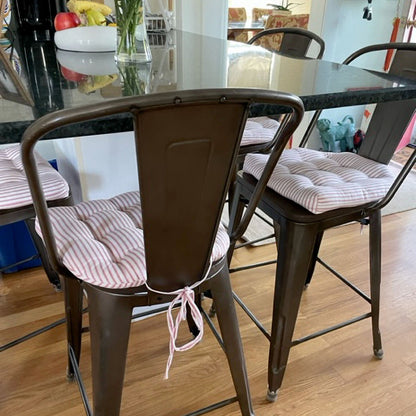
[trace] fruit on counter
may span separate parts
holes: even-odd
[[[78,83],[78,89],[80,92],[88,94],[106,86],[114,82],[118,77],[116,73],[111,75],[89,76],[85,79]]]
[[[79,17],[76,13],[72,12],[59,12],[55,17],[54,22],[54,26],[57,31],[58,31],[79,26],[81,23],[81,21]]]
[[[106,16],[112,13],[112,9],[108,6],[103,4],[92,1],[84,0],[69,0],[67,3],[67,7],[70,12],[74,12],[80,17],[85,14],[89,11],[92,10],[96,11],[100,13],[104,16]]]
[[[61,72],[65,79],[69,81],[78,82],[84,81],[88,76],[72,70],[65,67],[61,65]]]
[[[87,17],[88,25],[89,26],[98,25],[102,25],[100,26],[106,25],[106,19],[104,15],[100,12],[99,11],[94,9],[90,9],[85,12]]]

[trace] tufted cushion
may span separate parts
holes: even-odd
[[[120,288],[137,287],[144,284],[146,280],[146,270],[140,199],[139,191],[122,194],[107,200],[98,200],[81,203],[75,206],[56,207],[48,210],[54,231],[56,240],[58,254],[63,264],[79,279],[98,286],[108,288]],[[218,260],[226,254],[229,244],[229,237],[222,225],[218,231],[211,258],[213,262]],[[39,224],[37,230],[40,235]]]
[[[23,166],[20,154],[20,144],[0,148],[0,209],[12,209],[32,204],[31,196]],[[67,197],[69,193],[69,188],[67,183],[57,171],[45,160],[36,154],[36,159],[39,167],[40,179],[43,186],[44,193],[47,200],[54,200]]]
[[[281,195],[297,203],[313,213],[317,214],[338,208],[358,206],[372,201],[376,201],[385,196],[394,179],[393,175],[390,171],[388,166],[362,157],[353,153],[335,153],[323,152],[302,148],[297,148],[284,151],[267,185]],[[268,159],[268,155],[254,154],[248,154],[245,160],[243,170],[251,174],[258,179]]]
[[[245,126],[241,143],[241,146],[253,145],[257,144],[261,144],[272,140],[280,124],[279,122],[273,119],[266,117],[254,117],[248,119]]]

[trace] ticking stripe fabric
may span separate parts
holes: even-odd
[[[284,150],[276,166],[267,186],[283,196],[297,203],[313,213],[317,214],[339,208],[358,206],[369,202],[376,201],[385,196],[393,181],[394,177],[388,166],[362,157],[354,153],[345,152],[341,153],[323,152],[302,148]],[[253,154],[248,154],[245,159],[243,170],[259,179],[269,155]]]
[[[30,205],[32,202],[31,196],[23,166],[20,154],[20,144],[16,144],[9,146],[0,148],[0,209],[11,209]],[[59,173],[45,160],[36,153],[36,160],[38,165],[40,178],[47,201],[68,197],[69,193],[69,186]]]
[[[260,144],[265,143],[272,140],[276,132],[280,125],[279,121],[266,117],[255,117],[247,119],[241,142],[241,146]]]
[[[142,286],[146,281],[146,270],[142,224],[140,196],[138,191],[121,194],[111,199],[84,202],[74,206],[55,207],[48,210],[55,236],[59,256],[63,264],[79,279],[100,287],[117,289]],[[225,229],[220,225],[210,261],[217,261],[226,254],[229,244],[229,238]],[[38,223],[37,231],[41,235]]]

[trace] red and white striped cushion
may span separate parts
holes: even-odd
[[[260,144],[268,142],[272,140],[280,124],[279,122],[273,119],[266,117],[255,117],[247,119],[241,143],[241,146]]]
[[[143,285],[146,280],[146,270],[142,224],[140,197],[138,190],[122,194],[107,200],[98,200],[82,203],[75,206],[65,206],[48,209],[55,235],[58,253],[62,262],[76,277],[91,284],[106,288],[120,288],[137,287]],[[221,225],[216,238],[211,258],[212,262],[221,259],[227,252],[229,245],[229,236]],[[38,233],[41,235],[38,224],[36,224]]]
[[[15,144],[10,146],[0,148],[0,209],[12,209],[32,204],[32,200],[20,154],[20,144]],[[57,171],[45,160],[36,153],[36,159],[39,169],[40,178],[46,198],[48,201],[67,197],[69,193],[69,187],[67,183]]]
[[[380,199],[385,196],[394,179],[393,175],[388,166],[362,157],[356,154],[347,152],[339,153],[324,152],[302,148],[295,148],[284,151],[276,166],[267,186],[283,196],[297,203],[313,213],[317,214],[339,208],[356,206]],[[253,154],[246,155],[243,170],[259,179],[269,155]]]

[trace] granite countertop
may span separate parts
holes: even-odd
[[[416,83],[398,79],[394,80],[387,76],[358,68],[325,61],[293,59],[277,55],[255,46],[177,31],[172,31],[167,34],[157,34],[151,39],[153,60],[151,64],[126,69],[115,64],[113,53],[82,53],[56,50],[53,40],[47,39],[39,40],[17,37],[13,41],[13,53],[22,87],[31,99],[24,102],[21,94],[2,94],[10,85],[0,84],[0,93],[3,97],[0,101],[0,143],[19,142],[23,132],[32,121],[49,112],[129,95],[138,95],[166,91],[202,88],[244,87],[286,91],[300,96],[304,103],[306,111],[328,108],[416,98]],[[71,137],[83,135],[128,131],[132,128],[131,119],[119,116],[86,124],[80,124],[69,131],[57,130],[51,137]],[[269,115],[281,113],[284,109],[269,105],[256,105],[252,110],[252,115]]]

